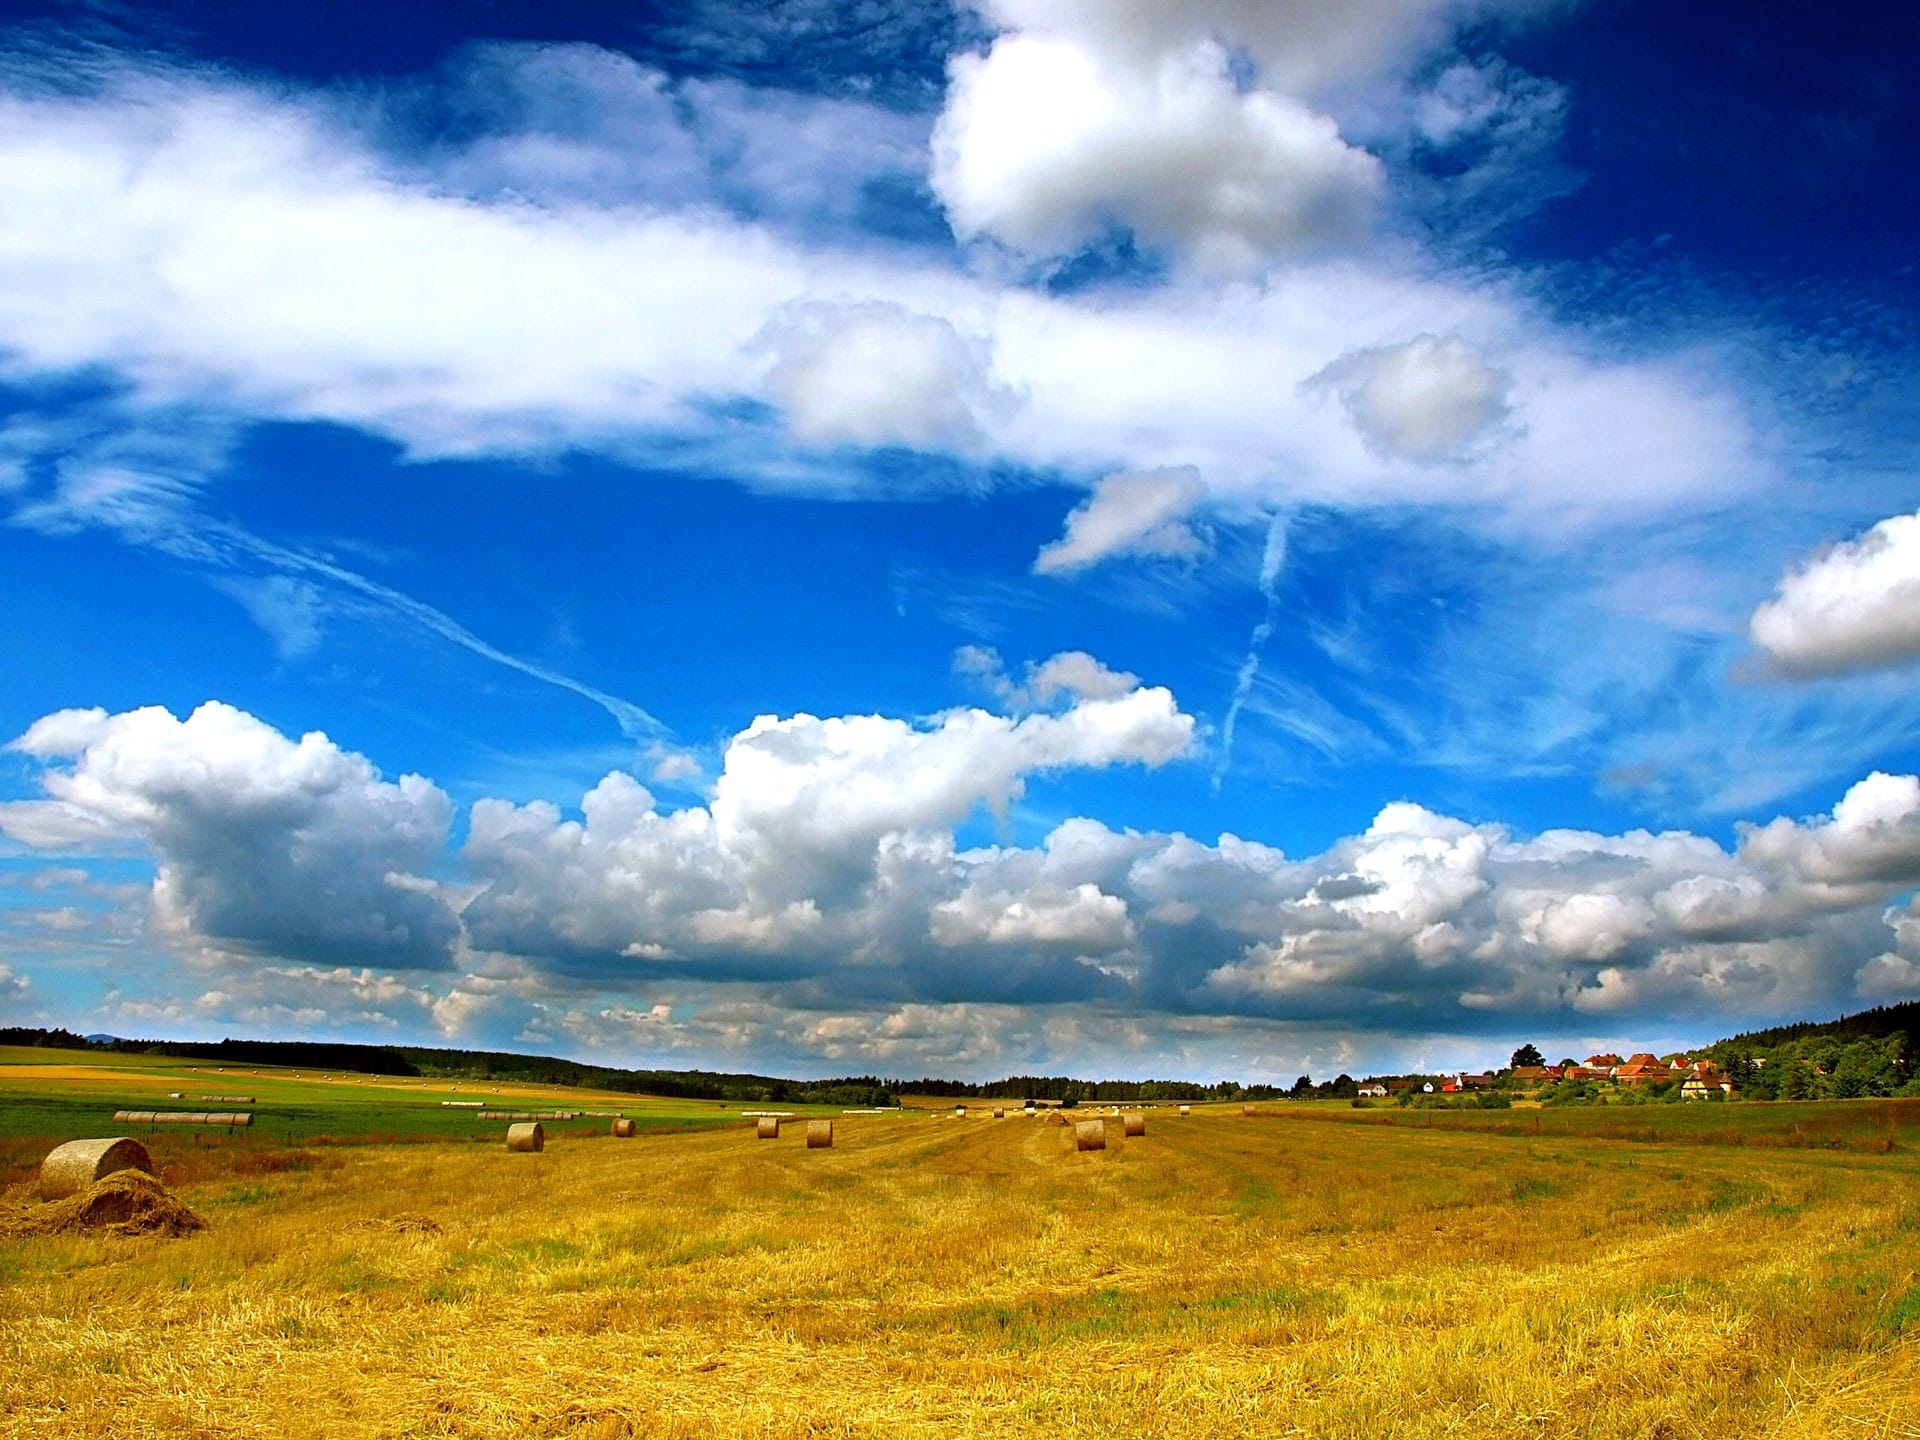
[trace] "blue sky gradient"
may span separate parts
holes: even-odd
[[[9,621],[0,751],[0,1018],[122,1033],[295,1035],[555,1049],[620,1062],[978,1076],[1030,1069],[1274,1078],[1488,1061],[1511,1049],[1656,1048],[1920,994],[1920,594],[1913,70],[1920,22],[1878,7],[1443,0],[1407,4],[712,4],[641,6],[18,5],[0,25],[0,604]]]

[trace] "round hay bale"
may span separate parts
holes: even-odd
[[[834,1122],[830,1119],[816,1119],[808,1121],[806,1135],[806,1148],[829,1148],[833,1145],[834,1133]]]
[[[779,1138],[781,1123],[779,1117],[763,1116],[758,1119],[756,1137],[763,1140]]]
[[[1143,1113],[1135,1112],[1128,1112],[1124,1118],[1124,1135],[1129,1138],[1143,1136],[1146,1132],[1146,1118]]]
[[[993,1110],[993,1118],[998,1119],[1004,1118],[1005,1112],[1003,1108],[997,1107]]]
[[[1253,1104],[1243,1104],[1241,1107],[1241,1114],[1245,1117],[1250,1117],[1256,1115],[1256,1110]]]
[[[510,1152],[529,1153],[541,1152],[544,1148],[544,1129],[538,1122],[511,1123],[507,1133],[507,1147]]]
[[[636,1133],[636,1126],[633,1120],[625,1118],[618,1118],[613,1121],[612,1128],[612,1134],[618,1138],[633,1138]]]
[[[1076,1122],[1075,1127],[1076,1150],[1083,1152],[1105,1150],[1107,1143],[1105,1120],[1099,1119]]]
[[[145,1146],[130,1137],[71,1140],[58,1146],[45,1157],[40,1168],[38,1190],[42,1201],[52,1201],[83,1192],[107,1175],[126,1170],[137,1170],[151,1174],[155,1168]]]
[[[957,1117],[964,1117],[967,1113],[967,1106],[958,1104],[955,1108],[955,1113]]]
[[[1184,1117],[1190,1115],[1191,1106],[1185,1104],[1178,1105],[1178,1115]]]

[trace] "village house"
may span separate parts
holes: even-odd
[[[1612,1077],[1618,1084],[1647,1084],[1671,1081],[1679,1076],[1680,1072],[1666,1064],[1649,1052],[1640,1052],[1630,1057],[1628,1061],[1613,1068]]]
[[[1358,1088],[1357,1093],[1360,1097],[1377,1098],[1385,1098],[1389,1092],[1386,1084],[1376,1082],[1362,1085]]]

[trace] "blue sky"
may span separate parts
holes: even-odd
[[[125,1034],[305,1036],[550,1049],[619,1062],[981,1076],[1025,1070],[1278,1078],[1495,1060],[1523,1039],[1565,1053],[1678,1045],[1769,1022],[1920,996],[1920,553],[1911,79],[1920,23],[1878,8],[1443,0],[1327,6],[1237,1],[688,4],[649,7],[13,6],[0,31],[0,598],[9,622],[0,750],[0,1016]]]

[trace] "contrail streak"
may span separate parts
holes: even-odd
[[[236,538],[257,557],[284,569],[318,575],[396,611],[436,636],[519,673],[573,693],[605,709],[629,739],[657,739],[669,733],[665,725],[641,707],[536,662],[510,654],[482,639],[441,611],[399,591],[320,558],[274,545],[244,533]]]
[[[1246,655],[1237,673],[1235,686],[1223,724],[1220,757],[1212,778],[1212,789],[1218,793],[1231,760],[1237,722],[1260,668],[1260,656],[1273,631],[1277,605],[1275,588],[1286,563],[1290,517],[1285,511],[1272,516],[1266,538],[1259,575],[1259,588],[1265,602],[1263,615],[1250,634]]]

